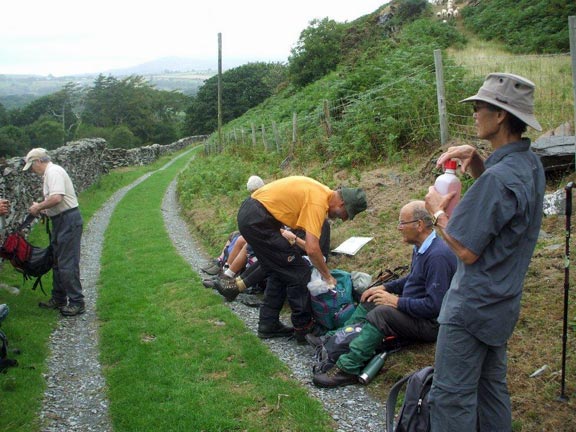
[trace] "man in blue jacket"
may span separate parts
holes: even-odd
[[[407,276],[367,290],[362,294],[361,302],[353,316],[348,322],[365,320],[362,330],[350,344],[348,352],[340,356],[335,366],[327,372],[316,374],[313,378],[313,383],[319,387],[336,387],[355,383],[367,361],[374,355],[375,351],[387,336],[396,336],[403,339],[427,342],[434,342],[437,336],[439,325],[436,319],[439,314],[444,295],[448,289],[452,278],[456,270],[456,257],[440,237],[436,236],[432,223],[432,218],[426,209],[424,201],[412,201],[401,209],[398,227],[404,242],[414,246],[410,273]]]

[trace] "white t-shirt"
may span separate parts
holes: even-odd
[[[46,214],[50,217],[55,216],[65,211],[79,206],[73,184],[68,174],[62,167],[51,162],[49,162],[44,173],[44,180],[43,187],[44,199],[48,199],[49,196],[58,194],[63,196],[63,200],[57,205],[51,208],[46,209]]]

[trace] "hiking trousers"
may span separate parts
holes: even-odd
[[[84,298],[80,278],[80,263],[81,241],[83,226],[83,221],[78,207],[64,212],[51,218],[52,225],[51,242],[53,247],[55,262],[53,268],[53,280],[52,297],[58,304],[84,305]]]
[[[429,396],[431,411],[431,432],[456,432],[467,431],[492,432],[508,432],[512,430],[510,397],[508,392],[506,379],[507,365],[507,345],[493,346],[485,344],[461,327],[457,325],[441,324],[436,348],[434,380]]]
[[[280,312],[287,298],[292,311],[291,316],[292,323],[295,329],[304,329],[310,326],[312,321],[312,314],[311,303],[307,285],[311,275],[311,268],[309,264],[303,257],[297,246],[289,244],[279,231],[284,225],[272,216],[261,203],[254,199],[248,197],[242,204],[239,210],[237,218],[239,230],[253,250],[266,273],[267,281],[263,302],[260,308],[260,324],[274,324],[279,320]]]

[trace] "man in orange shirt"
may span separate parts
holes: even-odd
[[[259,317],[258,336],[262,338],[283,337],[294,334],[298,342],[305,342],[304,335],[312,330],[314,324],[307,285],[310,279],[311,267],[298,250],[295,242],[290,242],[282,236],[281,230],[284,226],[305,231],[306,255],[328,284],[335,285],[336,281],[331,275],[324,258],[319,241],[323,224],[326,218],[352,219],[367,208],[366,195],[362,189],[354,188],[342,188],[333,190],[311,178],[300,176],[291,176],[272,182],[255,191],[241,206],[238,213],[238,225],[240,232],[252,247],[268,276],[266,289]],[[286,326],[279,321],[279,314],[287,297],[292,311],[291,318],[294,328]],[[222,290],[222,294],[226,296],[226,290],[238,291],[234,283]]]

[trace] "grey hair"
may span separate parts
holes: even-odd
[[[51,161],[51,160],[50,156],[46,155],[47,156],[44,156],[38,159],[40,162],[45,163]]]
[[[419,203],[413,207],[413,218],[417,220],[422,220],[426,228],[432,228],[433,224],[432,219],[429,213],[424,206]]]

